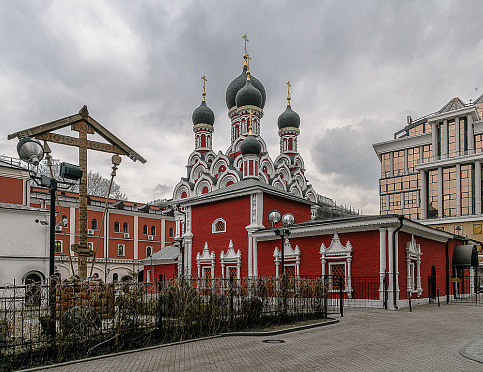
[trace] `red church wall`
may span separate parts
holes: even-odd
[[[231,239],[233,241],[235,252],[240,250],[242,255],[241,276],[245,278],[248,274],[248,236],[246,228],[250,223],[250,196],[246,196],[199,205],[192,206],[192,231],[193,235],[192,252],[192,276],[197,277],[197,265],[196,256],[199,251],[201,255],[206,241],[208,244],[209,252],[215,251],[215,277],[222,277],[220,258],[220,254],[222,250],[226,253]],[[226,232],[212,233],[212,223],[219,218],[223,219],[226,223]]]
[[[379,276],[379,230],[375,231],[370,231],[339,234],[339,238],[345,247],[349,240],[353,248],[351,270],[351,277],[375,277]],[[333,238],[333,234],[322,235],[306,237],[290,238],[290,242],[293,249],[298,245],[301,251],[300,271],[300,275],[313,275],[318,276],[322,275],[322,268],[320,250],[322,242],[328,249]],[[259,276],[275,276],[275,263],[273,255],[275,247],[280,248],[281,240],[277,240],[258,242],[258,270]],[[329,268],[326,262],[325,274],[329,274]],[[330,262],[335,262],[335,260],[330,260]]]
[[[151,276],[151,281],[158,282],[163,279],[172,279],[176,277],[178,269],[177,264],[173,263],[174,264],[156,265],[151,266],[150,264],[144,266],[143,279],[145,283],[147,280],[147,270],[154,270],[154,278],[152,273]]]
[[[10,203],[17,204],[23,204],[23,180],[21,179],[10,178],[4,177],[0,177],[0,202]]]
[[[282,216],[286,213],[291,213],[295,216],[295,224],[307,221],[311,219],[311,206],[308,204],[288,199],[265,193],[263,195],[263,225],[267,227],[271,227],[271,224],[268,220],[268,214],[271,210],[276,209],[281,212]]]

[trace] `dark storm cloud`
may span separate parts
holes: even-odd
[[[266,86],[267,98],[261,130],[273,160],[278,152],[277,116],[285,109],[288,79],[291,83],[292,108],[301,116],[300,153],[311,162],[312,182],[318,192],[342,202],[363,190],[372,202],[365,209],[377,214],[377,183],[379,162],[370,144],[389,139],[395,131],[403,127],[407,114],[417,117],[436,111],[456,95],[466,101],[476,98],[483,88],[480,65],[483,59],[483,45],[480,28],[483,5],[480,1],[313,1],[295,2],[286,0],[244,1],[129,1],[19,1],[3,3],[0,12],[0,115],[1,119],[0,154],[15,155],[15,143],[6,140],[6,134],[73,114],[86,103],[92,116],[146,158],[149,162],[142,166],[125,161],[119,171],[118,182],[131,199],[142,201],[166,196],[166,189],[158,191],[164,195],[151,195],[157,184],[174,186],[186,172],[186,161],[193,148],[191,115],[201,100],[203,74],[207,77],[207,102],[215,114],[214,151],[226,150],[230,140],[225,94],[226,87],[242,70],[243,34],[248,34],[251,72]],[[89,163],[95,170],[109,172],[109,162],[93,156]],[[56,146],[53,150],[58,158],[71,156],[66,149]],[[332,181],[345,182],[351,189],[338,188]],[[353,165],[363,159],[367,171]],[[379,130],[386,125],[392,127],[383,135]]]

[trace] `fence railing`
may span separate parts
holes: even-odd
[[[479,275],[476,274],[472,275],[461,275],[457,277],[449,277],[449,300],[452,302],[460,302],[480,304],[483,303],[483,275],[479,274]]]
[[[214,279],[188,279],[166,280],[155,283],[124,283],[108,284],[87,282],[70,284],[32,284],[25,286],[0,287],[0,370],[10,370],[25,367],[53,363],[106,353],[193,338],[299,320],[325,318],[328,312],[328,278],[303,279],[286,277],[280,280],[275,278],[230,280]]]

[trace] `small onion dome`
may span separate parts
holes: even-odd
[[[261,107],[262,101],[262,95],[260,91],[252,85],[251,80],[247,78],[246,82],[244,87],[238,91],[235,98],[235,102],[237,107],[241,107],[250,105],[252,106]]]
[[[226,94],[226,104],[228,109],[230,109],[236,105],[235,99],[238,91],[244,87],[246,83],[246,75],[247,67],[245,64],[244,67],[243,72],[230,83],[227,89]],[[262,96],[262,101],[259,107],[263,109],[266,101],[266,94],[265,89],[262,83],[256,78],[252,75],[249,75],[253,86],[258,89]]]
[[[259,155],[261,151],[261,145],[258,140],[256,140],[254,136],[250,134],[245,138],[241,144],[240,149],[242,155],[248,155],[252,154],[255,155]]]
[[[286,109],[278,118],[278,128],[281,129],[290,127],[299,128],[300,124],[300,118],[298,114],[294,111],[291,108],[290,104],[288,104]]]
[[[192,115],[192,117],[193,125],[200,124],[206,124],[213,125],[215,120],[215,117],[213,111],[207,106],[205,101],[203,100],[200,105],[200,106],[195,109]]]

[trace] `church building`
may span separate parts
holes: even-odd
[[[354,277],[374,277],[378,286],[370,298],[380,304],[386,298],[392,308],[407,304],[409,298],[417,298],[423,302],[436,295],[435,287],[443,297],[449,292],[448,277],[452,272],[452,256],[454,247],[465,243],[463,238],[446,232],[433,229],[397,215],[375,216],[363,216],[353,213],[329,219],[319,219],[322,201],[327,199],[316,192],[306,179],[304,161],[298,150],[298,138],[301,133],[299,115],[292,109],[289,89],[286,108],[278,118],[278,132],[280,139],[280,152],[273,161],[260,134],[266,95],[262,82],[251,75],[245,41],[244,65],[242,73],[229,84],[226,93],[226,101],[231,129],[231,144],[225,153],[213,151],[214,113],[207,105],[205,87],[201,104],[192,114],[195,147],[188,159],[187,175],[175,186],[172,199],[176,225],[175,244],[163,249],[144,261],[145,281],[150,281],[183,275],[192,279],[278,277],[283,273],[295,277],[333,275],[344,277],[344,291],[348,298],[359,296]],[[290,235],[280,239],[268,217],[271,210],[278,210],[281,216],[289,212],[294,216],[295,224],[290,229]]]

